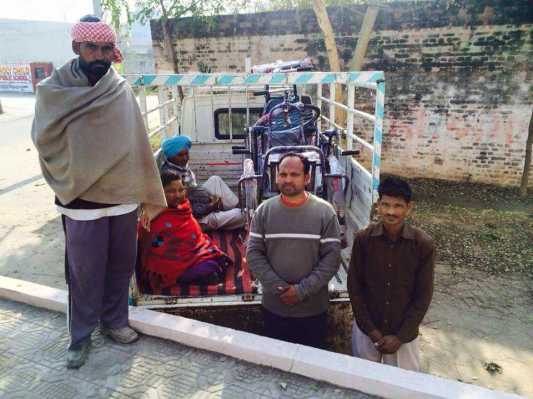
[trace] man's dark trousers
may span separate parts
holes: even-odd
[[[69,332],[71,337],[70,348],[75,348],[84,340],[89,337],[99,323],[108,328],[120,328],[128,325],[128,289],[136,258],[136,232],[137,210],[124,215],[108,217],[87,221],[78,221],[65,217],[67,280],[69,291],[68,322]]]
[[[264,334],[269,337],[289,342],[310,346],[321,349],[325,346],[325,339],[327,323],[327,311],[316,316],[304,317],[283,317],[275,314],[262,307],[264,326]]]

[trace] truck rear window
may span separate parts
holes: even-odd
[[[246,115],[246,108],[231,108],[232,136],[235,139],[241,139],[245,138],[245,128],[254,124],[261,116],[263,109],[261,108],[249,108],[249,124],[247,124]],[[230,121],[229,114],[230,116],[229,108],[217,108],[214,113],[214,119],[215,137],[220,140],[226,140],[230,139]]]

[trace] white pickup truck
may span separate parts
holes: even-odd
[[[235,189],[243,173],[243,162],[250,154],[245,150],[250,143],[249,129],[263,114],[268,96],[257,95],[257,91],[277,93],[287,90],[295,91],[303,102],[314,104],[321,112],[316,124],[317,132],[335,128],[338,133],[334,148],[328,159],[335,171],[346,176],[341,185],[341,200],[334,204],[345,223],[347,244],[339,271],[330,282],[329,287],[331,301],[348,301],[346,285],[349,250],[354,232],[369,223],[372,204],[377,200],[377,188],[379,181],[384,99],[384,76],[382,72],[293,72],[285,73],[146,75],[127,76],[128,80],[137,92],[139,101],[151,139],[156,148],[160,138],[181,134],[191,136],[193,144],[190,154],[190,165],[200,181],[217,174]],[[140,285],[137,277],[132,279],[130,300],[133,305],[154,308],[177,307],[196,307],[258,304],[261,300],[261,286],[249,271],[244,254],[247,231],[213,232],[213,238],[234,261],[227,273],[226,282],[215,286],[190,286],[178,285],[173,289],[162,292],[149,292]],[[358,94],[358,105],[365,99],[364,111],[353,108]],[[361,157],[352,157],[352,150],[359,150]],[[370,142],[359,136],[372,137]],[[344,150],[351,155],[342,155]],[[337,95],[340,89],[344,95]]]

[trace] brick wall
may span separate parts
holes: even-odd
[[[472,181],[518,186],[523,166],[528,126],[532,110],[533,9],[527,0],[441,1],[391,3],[380,12],[367,54],[364,70],[383,70],[386,74],[386,116],[384,134],[382,170],[401,175]],[[171,28],[182,71],[242,71],[245,57],[250,55],[254,64],[311,56],[322,71],[328,69],[324,43],[312,10],[303,10],[218,17],[206,22],[192,18],[173,21]],[[354,52],[365,6],[328,9],[336,35],[337,44],[344,63],[348,62]],[[152,21],[152,34],[156,59],[156,70],[172,70],[162,55],[161,29],[158,21]],[[361,122],[356,128],[363,136],[369,132]],[[361,106],[365,106],[365,93],[361,93]]]

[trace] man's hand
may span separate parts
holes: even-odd
[[[280,296],[281,301],[285,304],[288,305],[293,305],[301,301],[299,297],[295,286],[294,285],[290,285],[290,286],[286,288]]]
[[[372,341],[375,344],[380,341],[383,337],[382,333],[379,330],[375,329],[369,333],[369,337]]]
[[[385,354],[392,354],[398,351],[398,350],[402,344],[402,343],[396,336],[392,335],[387,335],[383,337],[376,344],[377,349],[382,353]]]
[[[221,198],[217,196],[214,195],[210,197],[210,206],[214,211],[221,210],[222,208]]]
[[[149,204],[142,204],[141,208],[141,212],[140,221],[142,227],[149,232],[150,230],[150,224],[152,220],[162,212],[166,208],[158,206]]]

